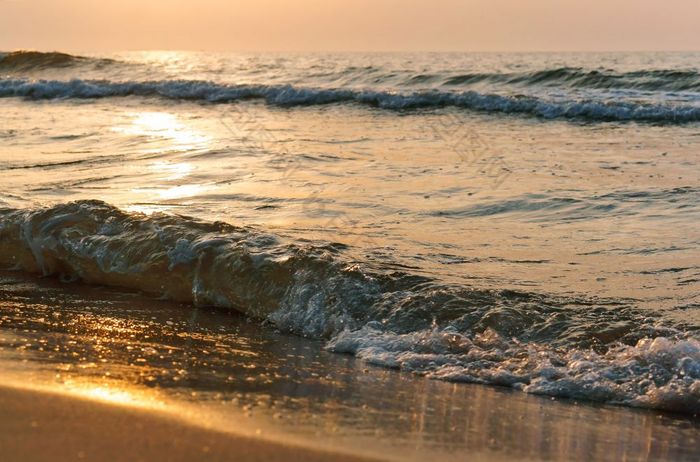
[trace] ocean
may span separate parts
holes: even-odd
[[[448,382],[502,386],[535,395],[694,414],[700,410],[700,53],[461,54],[457,53],[375,54],[258,54],[178,52],[130,52],[99,55],[9,51],[0,55],[0,268],[60,278],[61,286],[34,290],[48,294],[81,284],[137,291],[144,300],[163,299],[180,303],[182,311],[205,307],[220,310],[213,336],[227,336],[228,319],[239,313],[268,331],[317,344],[332,355],[349,354],[366,364]],[[25,321],[7,302],[1,328],[12,330]],[[142,331],[158,337],[170,328],[159,318]],[[11,351],[24,343],[7,335],[3,346]],[[114,313],[97,311],[95,323],[108,323]]]

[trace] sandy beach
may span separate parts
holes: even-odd
[[[47,392],[4,386],[0,386],[0,446],[4,462],[52,461],[56,462],[82,460],[91,461],[199,461],[322,461],[329,460],[355,462],[372,459],[320,451],[205,429],[187,423],[172,416],[150,410],[114,405]]]

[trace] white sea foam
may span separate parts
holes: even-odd
[[[355,331],[344,331],[328,343],[330,351],[353,354],[372,364],[411,372],[442,380],[490,384],[512,387],[529,393],[568,398],[598,401],[688,413],[700,413],[700,342],[694,339],[645,338],[632,345],[614,345],[603,353],[577,348],[553,348],[549,345],[532,342],[526,343],[504,338],[491,329],[472,335],[465,335],[452,328],[427,330],[402,334],[396,334],[377,327],[376,323]]]
[[[359,104],[392,110],[451,107],[483,112],[532,116],[547,119],[579,119],[595,121],[635,121],[681,123],[700,121],[700,106],[692,104],[657,104],[622,101],[574,99],[551,100],[530,96],[513,96],[480,93],[475,91],[457,92],[433,91],[407,92],[396,92],[369,90],[306,88],[287,85],[229,85],[203,81],[174,80],[158,81],[136,81],[116,82],[100,80],[47,80],[1,79],[0,84],[0,97],[20,97],[32,99],[62,99],[77,98],[82,99],[135,96],[197,101],[212,103],[229,103],[249,99],[261,99],[270,105],[286,107],[346,103]]]

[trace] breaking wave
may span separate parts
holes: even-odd
[[[230,103],[242,100],[263,99],[268,105],[287,107],[347,103],[359,104],[393,110],[452,107],[481,112],[511,114],[540,117],[546,119],[579,119],[593,121],[630,121],[672,123],[684,123],[700,121],[700,106],[695,105],[642,103],[628,101],[572,100],[547,100],[531,96],[509,96],[479,93],[474,91],[458,92],[425,91],[405,93],[343,89],[324,89],[304,88],[287,85],[227,85],[204,81],[176,80],[127,82],[115,82],[103,80],[72,80],[68,81],[52,80],[4,79],[0,81],[0,97],[21,97],[35,100],[76,98],[81,99],[136,96],[196,101],[208,103]]]
[[[164,214],[145,215],[125,212],[100,201],[81,201],[36,209],[0,209],[0,266],[89,283],[130,288],[166,298],[203,305],[232,308],[296,334],[327,340],[328,350],[355,355],[373,364],[404,370],[438,379],[510,386],[526,392],[693,413],[700,412],[700,344],[694,327],[668,325],[649,313],[634,308],[629,301],[570,298],[508,290],[490,290],[447,284],[433,278],[387,269],[371,269],[346,257],[343,244],[300,244],[257,229]]]

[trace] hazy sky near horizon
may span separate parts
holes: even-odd
[[[0,50],[25,49],[83,51],[151,49],[277,51],[444,51],[695,50],[700,50],[700,0],[463,0],[121,0],[110,2],[91,0],[0,0]]]

